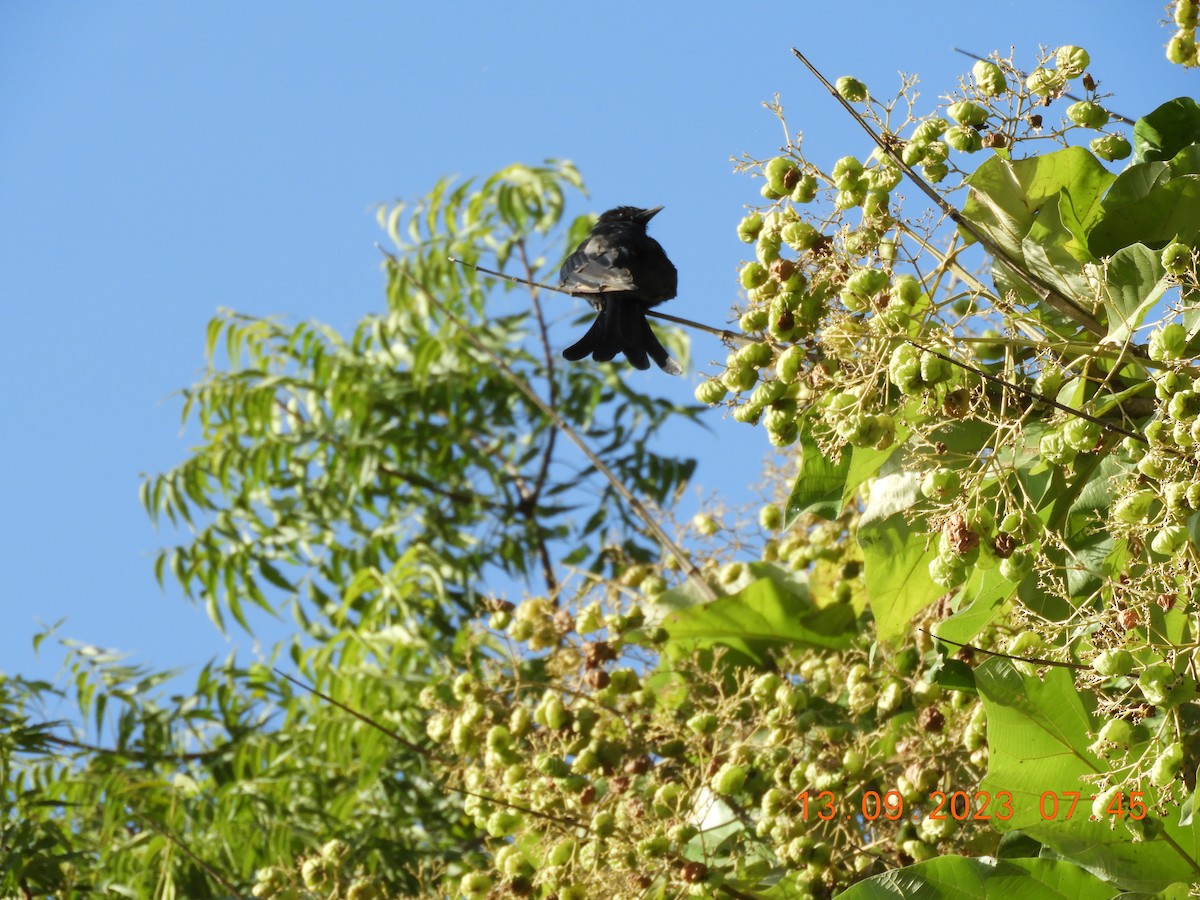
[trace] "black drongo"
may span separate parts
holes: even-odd
[[[645,316],[646,309],[677,296],[677,272],[660,245],[646,233],[647,223],[662,207],[647,209],[623,206],[603,213],[589,235],[563,264],[560,275],[561,286],[572,293],[585,296],[599,312],[597,318],[582,338],[563,352],[565,359],[576,361],[591,355],[595,361],[609,361],[621,352],[636,369],[649,369],[649,358],[668,374],[681,374],[682,369],[658,341]]]

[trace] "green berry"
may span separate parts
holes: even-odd
[[[1182,767],[1184,756],[1182,743],[1174,742],[1166,747],[1156,759],[1151,769],[1151,779],[1156,786],[1164,787],[1175,780]]]
[[[1157,663],[1144,668],[1136,681],[1146,699],[1151,703],[1157,705],[1164,703],[1170,694],[1175,682],[1175,676],[1171,667],[1163,663]]]
[[[487,896],[493,885],[492,879],[486,874],[477,872],[464,875],[459,883],[459,892],[469,900],[481,900]]]
[[[1128,675],[1132,671],[1135,661],[1133,655],[1128,650],[1120,649],[1109,649],[1102,652],[1092,660],[1091,666],[1097,673],[1107,677]]]
[[[921,144],[927,145],[939,139],[942,134],[950,127],[950,123],[938,116],[924,121],[916,128],[910,141]]]
[[[728,389],[724,382],[717,378],[711,378],[698,385],[695,391],[695,396],[698,402],[704,403],[710,405],[716,404],[726,396]]]
[[[757,371],[751,366],[742,364],[726,370],[720,380],[730,391],[741,392],[752,388],[757,381]]]
[[[944,501],[953,497],[958,494],[961,484],[959,476],[955,470],[947,468],[938,468],[926,474],[921,484],[922,495],[931,500],[938,501]]]
[[[1092,140],[1089,145],[1095,155],[1106,161],[1113,161],[1125,159],[1131,154],[1132,148],[1129,142],[1124,136],[1116,134],[1109,134]]]
[[[745,264],[739,273],[740,281],[743,287],[748,290],[759,287],[766,283],[770,278],[769,270],[763,264],[753,261]]]
[[[814,175],[808,174],[800,176],[790,194],[790,198],[793,202],[800,203],[809,203],[814,199],[817,193],[818,183]]]
[[[898,186],[902,180],[903,174],[901,169],[889,160],[882,160],[867,173],[869,188],[874,191],[889,192]]]
[[[1166,46],[1166,55],[1169,61],[1175,64],[1189,66],[1195,63],[1196,46],[1192,30],[1180,30],[1169,40]]]
[[[963,100],[952,104],[947,108],[946,113],[953,120],[960,125],[972,126],[984,124],[988,118],[988,113],[986,109],[969,100]]]
[[[1168,414],[1174,419],[1181,422],[1189,422],[1200,416],[1200,394],[1190,390],[1185,390],[1177,393],[1168,401]]]
[[[1034,556],[1027,548],[1017,548],[1009,557],[1001,560],[998,569],[1002,577],[1015,584],[1020,583],[1032,571],[1034,563]]]
[[[967,571],[967,566],[963,558],[953,555],[939,555],[931,560],[928,567],[930,578],[937,584],[948,589],[956,587],[966,581]]]
[[[862,102],[866,100],[868,94],[866,86],[860,81],[850,76],[841,76],[837,81],[835,86],[838,93],[847,101],[853,103]]]
[[[761,707],[774,702],[774,696],[783,682],[777,674],[768,672],[759,676],[751,685],[751,695]]]
[[[1117,718],[1111,720],[1105,724],[1097,735],[1097,739],[1123,747],[1129,746],[1133,737],[1133,726],[1128,720]]]
[[[487,820],[485,830],[493,837],[506,837],[518,831],[523,824],[524,818],[520,813],[510,810],[498,810],[490,815]]]
[[[1160,555],[1171,556],[1184,547],[1188,540],[1188,531],[1186,527],[1181,525],[1168,525],[1155,533],[1152,537],[1150,547],[1153,552]]]
[[[749,400],[750,403],[765,407],[780,400],[783,396],[787,389],[787,383],[778,380],[762,381],[754,390]]]
[[[739,224],[737,229],[737,233],[740,240],[746,243],[753,243],[757,238],[763,227],[763,218],[758,212],[752,212],[743,218]]]
[[[1097,129],[1103,128],[1109,120],[1109,113],[1097,103],[1090,101],[1079,101],[1069,106],[1066,112],[1069,119],[1077,125],[1088,128]]]
[[[928,152],[929,142],[910,139],[905,145],[901,153],[901,157],[904,164],[910,167],[913,167],[923,162]]]
[[[1026,79],[1026,88],[1036,96],[1043,97],[1060,93],[1065,87],[1066,77],[1060,72],[1042,67],[1038,67]]]
[[[762,342],[749,342],[737,351],[737,358],[742,364],[760,368],[770,365],[773,359],[773,350],[770,345]]]
[[[958,125],[952,127],[946,132],[944,137],[945,143],[954,149],[961,152],[972,153],[976,152],[982,148],[982,138],[980,134],[974,127],[967,125]]]
[[[1112,512],[1114,518],[1127,524],[1137,524],[1145,522],[1149,519],[1153,505],[1156,500],[1156,493],[1150,490],[1140,490],[1124,498],[1117,503]]]
[[[599,837],[607,837],[612,835],[616,829],[616,819],[614,813],[604,810],[596,813],[592,820],[591,827],[594,834]]]
[[[1058,72],[1067,79],[1073,79],[1083,74],[1090,63],[1090,57],[1086,50],[1072,45],[1065,45],[1057,49],[1055,61]]]
[[[770,309],[765,306],[753,306],[743,313],[739,320],[739,326],[744,333],[762,332],[768,326],[770,319]]]
[[[789,383],[795,382],[805,358],[805,351],[799,346],[792,346],[783,352],[776,361],[776,372],[779,380]]]
[[[932,184],[939,184],[949,173],[949,166],[945,163],[926,163],[922,168],[922,173],[925,179]]]
[[[934,385],[947,381],[952,377],[954,368],[949,361],[931,352],[923,351],[920,357],[921,380],[928,385]]]
[[[1148,353],[1153,360],[1160,361],[1168,361],[1180,358],[1185,351],[1187,343],[1186,332],[1183,325],[1177,322],[1173,322],[1151,333],[1148,344]]]
[[[794,160],[788,157],[778,157],[769,161],[764,169],[768,185],[771,191],[781,196],[789,194],[794,186],[796,181],[799,177],[799,172]]]
[[[726,763],[713,775],[710,785],[714,793],[721,796],[728,796],[738,793],[744,787],[747,776],[747,772],[744,766]]]
[[[1002,69],[994,63],[986,60],[979,60],[973,65],[972,74],[977,87],[982,95],[986,97],[997,97],[1004,93],[1007,88],[1006,80]]]
[[[1074,459],[1078,451],[1069,445],[1061,431],[1053,431],[1043,435],[1039,443],[1039,450],[1041,457],[1052,465],[1063,466],[1070,464]]]
[[[1067,445],[1077,451],[1084,452],[1093,450],[1101,439],[1101,429],[1099,425],[1089,420],[1077,418],[1067,422],[1063,429],[1063,438]]]
[[[1168,273],[1178,276],[1184,274],[1192,264],[1193,254],[1191,247],[1179,242],[1171,242],[1161,253],[1161,263]]]

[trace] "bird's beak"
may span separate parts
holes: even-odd
[[[643,209],[641,217],[646,223],[652,218],[665,207],[660,205],[660,206],[649,209]]]

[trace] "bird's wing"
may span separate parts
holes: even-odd
[[[609,241],[598,241],[593,238],[585,243],[565,261],[561,271],[561,281],[564,286],[580,293],[596,293],[632,291],[638,288],[628,265],[628,253],[620,246],[614,247]]]

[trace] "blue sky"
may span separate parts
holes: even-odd
[[[811,158],[821,161],[871,149],[788,51],[797,45],[830,77],[855,74],[881,96],[895,92],[899,71],[919,73],[929,105],[971,67],[953,48],[1016,50],[1030,64],[1039,45],[1081,44],[1114,109],[1134,117],[1195,88],[1196,74],[1166,64],[1155,4],[1110,0],[990,2],[928,9],[880,1],[757,4],[611,3],[602,15],[595,4],[220,2],[193,4],[7,2],[0,7],[0,282],[7,342],[0,363],[0,510],[0,672],[53,676],[62,654],[55,647],[29,648],[38,623],[67,619],[59,634],[132,654],[153,667],[194,666],[252,642],[238,631],[223,639],[172,585],[161,592],[152,575],[153,552],[175,536],[154,531],[137,501],[141,473],[163,471],[183,459],[197,435],[180,430],[177,391],[200,375],[205,325],[218,307],[327,322],[343,331],[384,304],[374,205],[419,197],[443,174],[486,175],[510,163],[568,157],[578,165],[591,192],[569,214],[626,204],[667,206],[652,227],[680,270],[680,295],[665,311],[721,325],[738,296],[735,269],[745,253],[733,230],[759,184],[732,173],[731,155],[773,156],[783,131],[760,104],[778,92]],[[762,432],[714,416],[715,440],[686,444],[702,458],[696,482],[739,502],[768,448]],[[688,400],[705,362],[725,357],[715,340],[698,334],[686,379],[628,371],[641,389]],[[573,341],[566,307],[555,336]]]

